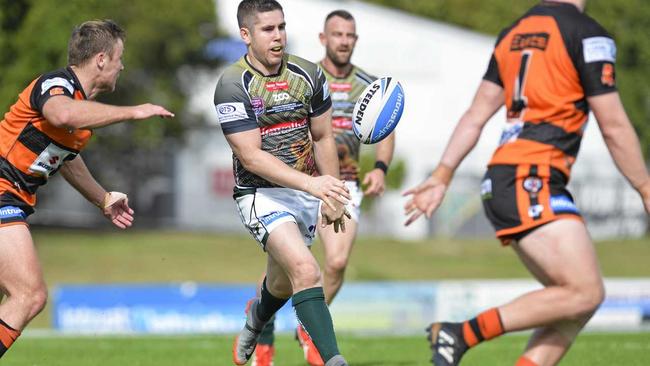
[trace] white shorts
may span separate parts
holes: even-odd
[[[269,236],[273,230],[283,223],[290,222],[296,223],[302,235],[306,245],[311,245],[315,235],[318,219],[320,199],[302,191],[286,188],[253,188],[236,186],[234,190],[234,198],[238,207],[240,217],[244,225],[264,249]]]
[[[363,192],[360,188],[358,183],[354,181],[345,181],[345,184],[349,191],[351,198],[346,206],[346,208],[351,215],[351,219],[359,223],[361,208],[361,204],[363,197]],[[320,216],[320,208],[319,210],[319,218]]]

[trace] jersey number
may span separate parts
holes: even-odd
[[[522,112],[527,106],[527,99],[525,96],[523,91],[525,87],[530,62],[533,54],[530,50],[522,52],[519,72],[516,78],[513,93],[513,98],[511,106],[508,112],[508,118],[520,118]]]

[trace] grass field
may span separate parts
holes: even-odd
[[[165,282],[195,281],[203,282],[242,283],[257,281],[265,265],[265,255],[250,238],[245,236],[170,232],[102,232],[47,230],[34,228],[34,236],[49,286],[60,283]],[[49,309],[34,320],[21,339],[2,360],[2,366],[151,365],[230,365],[230,337],[220,336],[140,337],[95,337],[31,336],[30,329],[49,327]],[[411,242],[374,238],[359,238],[347,274],[347,281],[468,279],[473,278],[529,278],[512,251],[501,247],[496,240],[460,240],[438,239]],[[628,334],[592,334],[583,334],[561,365],[650,365],[650,333]],[[428,365],[429,351],[424,337],[364,337],[342,333],[339,337],[341,349],[353,366],[386,365]],[[650,240],[636,240],[599,242],[597,247],[604,275],[608,277],[650,277]],[[482,345],[467,356],[463,365],[512,365],[526,342],[525,335],[512,335]],[[276,366],[304,365],[298,348],[290,336],[279,336]],[[315,242],[314,251],[319,259],[322,252],[319,244]]]
[[[26,337],[20,340],[2,360],[2,366],[110,366],[114,365],[145,366],[176,366],[180,365],[207,366],[231,365],[231,338],[222,336],[185,336],[181,337],[128,337],[70,338],[64,337],[44,338]],[[650,334],[583,334],[560,365],[567,366],[650,366]],[[431,365],[428,361],[430,354],[424,337],[358,337],[344,334],[339,336],[340,349],[352,366],[420,366]],[[481,345],[466,355],[463,361],[464,366],[482,366],[513,365],[526,342],[525,336],[513,334]],[[276,366],[305,366],[301,352],[291,336],[280,336],[277,341]]]

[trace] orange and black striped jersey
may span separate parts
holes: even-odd
[[[502,135],[500,144],[488,165],[547,164],[558,169],[568,176],[577,155],[589,113],[588,97],[616,91],[614,68],[616,53],[615,42],[602,26],[572,4],[544,1],[531,9],[511,26],[501,32],[484,79],[496,83],[504,88],[507,109],[508,123]]]
[[[43,116],[42,109],[47,100],[55,96],[65,96],[79,100],[87,99],[80,83],[73,71],[69,67],[45,74],[33,81],[19,94],[18,101],[13,105],[0,123],[0,194],[10,193],[31,206],[35,205],[36,199],[35,194],[38,187],[45,184],[49,176],[55,173],[64,161],[74,159],[82,148],[86,145],[92,134],[91,130],[70,130],[53,126]]]

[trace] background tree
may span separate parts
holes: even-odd
[[[599,1],[593,0],[588,2],[586,12],[604,26],[616,39],[618,48],[617,71],[618,85],[623,101],[639,135],[646,157],[650,157],[650,83],[650,21],[650,2],[646,0],[621,0]],[[497,35],[499,31],[514,21],[538,1],[528,0],[492,0],[488,1],[480,0],[364,0],[368,2],[388,6],[433,19],[452,23],[477,31]]]
[[[121,105],[131,105],[149,102],[163,105],[176,113],[176,118],[168,120],[155,119],[111,126],[97,132],[83,155],[90,168],[109,189],[118,189],[128,191],[138,209],[138,190],[153,179],[170,181],[173,170],[173,155],[185,127],[202,122],[200,117],[185,108],[187,96],[178,72],[182,66],[212,65],[216,62],[205,59],[203,50],[206,43],[216,36],[216,8],[213,0],[195,0],[188,2],[173,0],[140,1],[124,0],[73,0],[61,1],[39,0],[0,0],[0,110],[5,111],[14,103],[18,94],[32,80],[41,74],[67,65],[67,42],[74,26],[91,19],[113,19],[127,31],[124,59],[125,69],[121,74],[116,92],[98,97],[100,101]],[[149,207],[153,213],[169,211],[172,207]],[[38,199],[47,200],[47,189]],[[172,200],[168,199],[164,205],[170,205]]]

